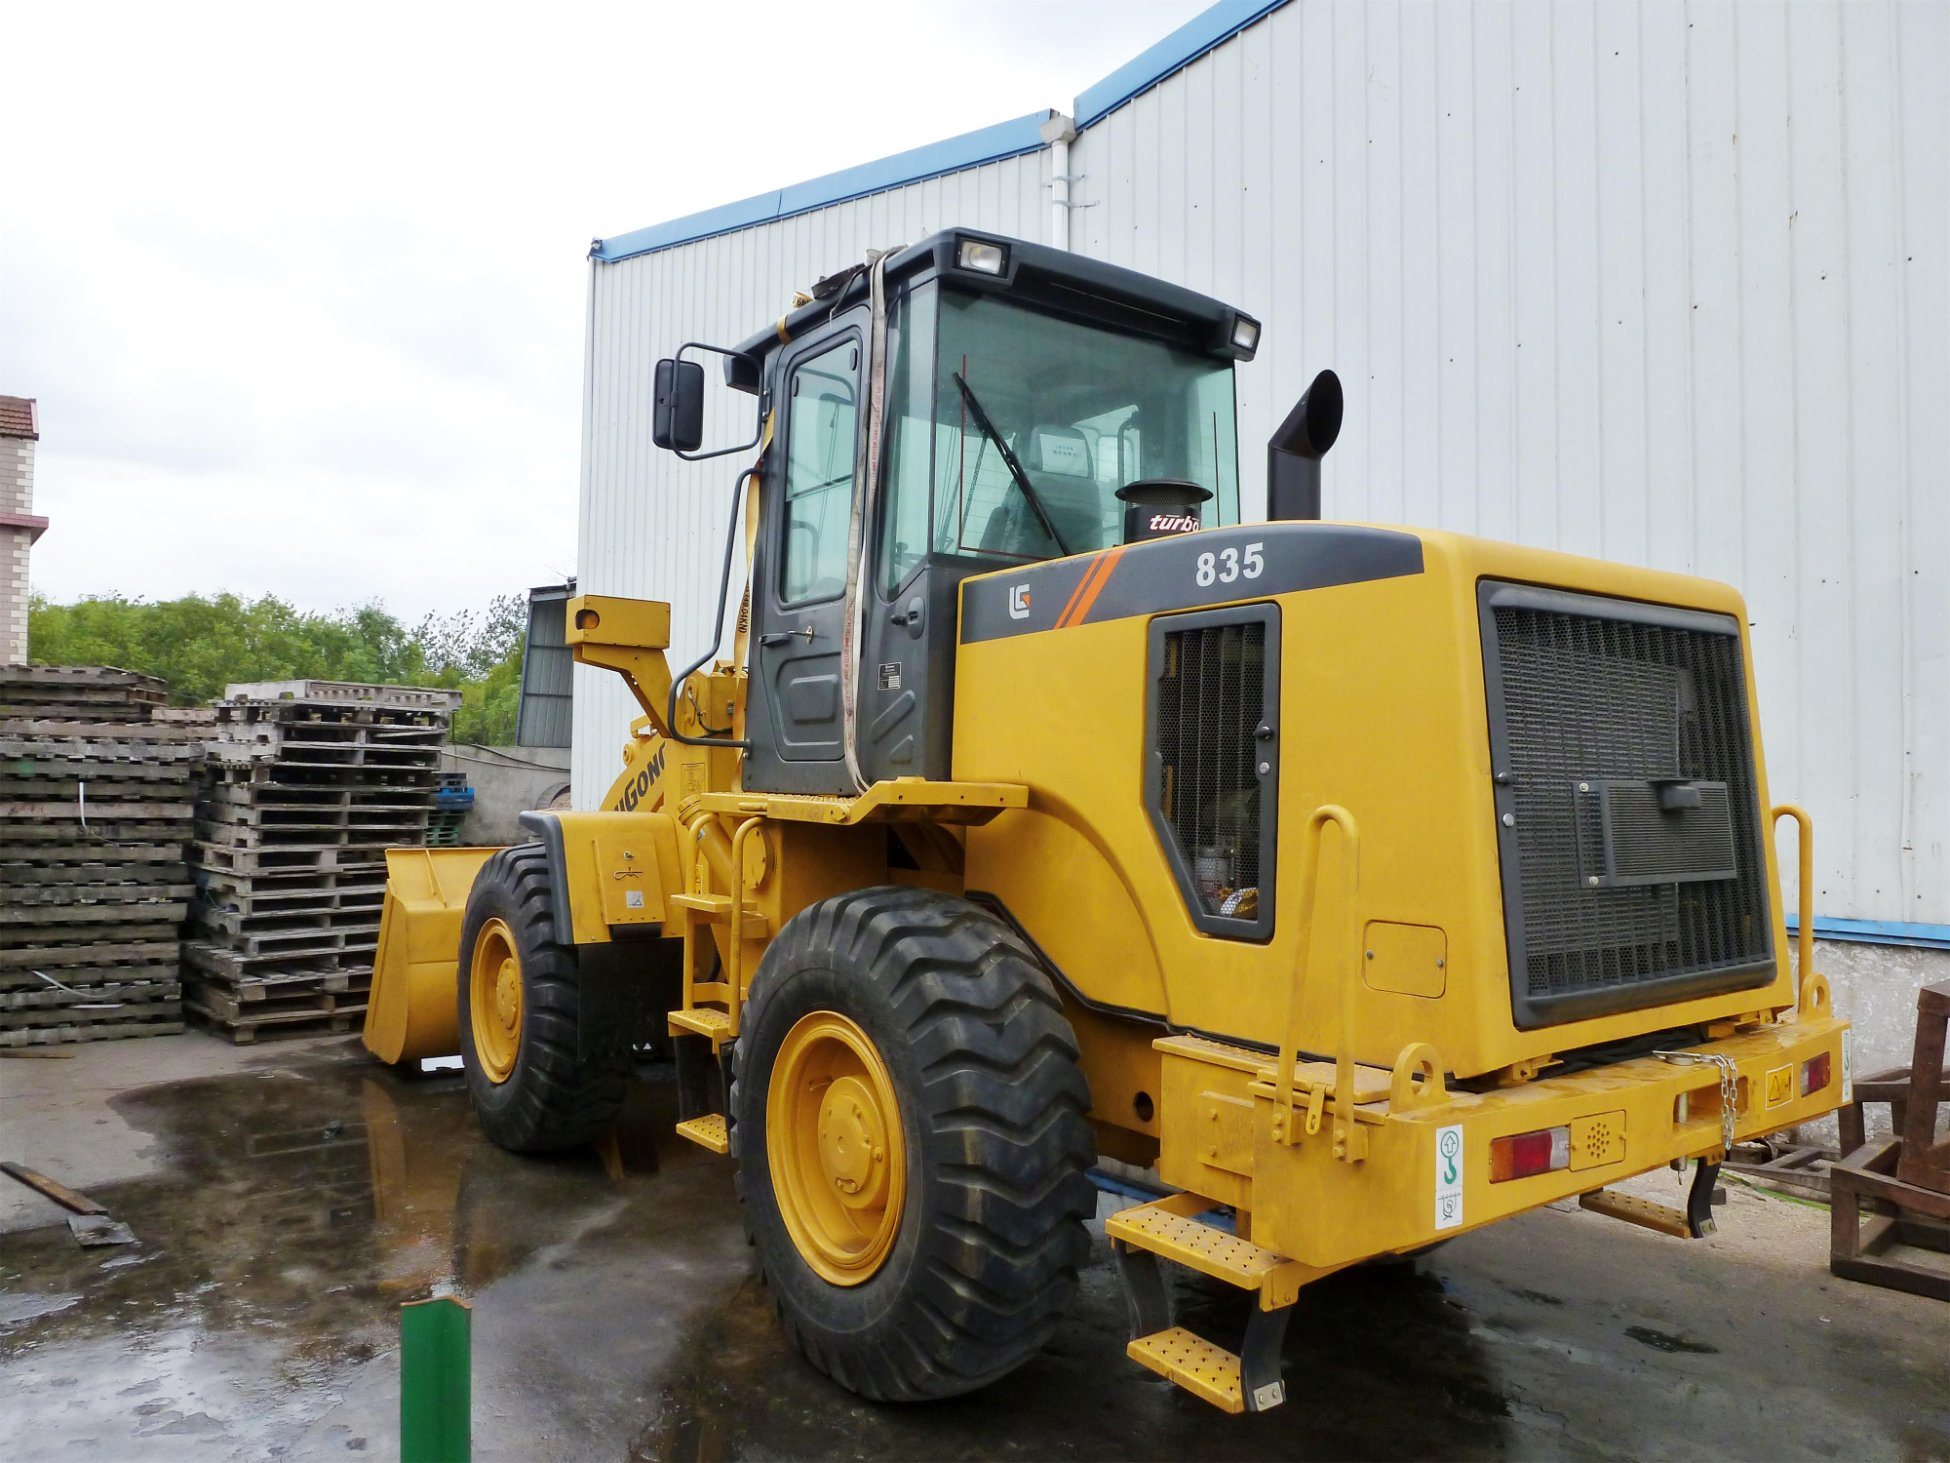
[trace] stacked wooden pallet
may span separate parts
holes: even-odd
[[[101,667],[0,666],[0,921],[0,1048],[158,1034],[183,1030],[179,929],[191,890],[184,856],[192,825],[194,775],[203,751],[197,729],[156,718],[167,688],[153,677]]]
[[[354,1029],[366,1008],[384,887],[386,847],[424,844],[440,751],[458,692],[320,681],[231,686],[212,713],[192,857],[198,894],[192,908],[193,939],[186,949],[189,1008],[235,1042]]]

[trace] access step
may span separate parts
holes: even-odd
[[[1228,1413],[1238,1414],[1246,1410],[1238,1356],[1180,1326],[1174,1326],[1128,1342],[1127,1355],[1133,1360]],[[1284,1399],[1277,1394],[1263,1400],[1261,1410]]]
[[[1681,1239],[1703,1238],[1717,1232],[1712,1207],[1724,1197],[1716,1186],[1720,1164],[1701,1161],[1697,1166],[1687,1205],[1684,1210],[1639,1197],[1603,1189],[1580,1195],[1579,1206],[1587,1211]]]
[[[719,1155],[725,1155],[729,1152],[728,1124],[724,1114],[710,1114],[681,1122],[676,1125],[676,1132],[686,1139]]]
[[[1288,1259],[1196,1217],[1211,1210],[1210,1202],[1190,1194],[1173,1194],[1152,1202],[1118,1212],[1105,1221],[1108,1238],[1257,1294],[1263,1309],[1272,1310],[1292,1303],[1302,1286],[1314,1273],[1309,1266]]]
[[[1183,1192],[1113,1214],[1105,1225],[1130,1313],[1132,1335],[1126,1355],[1210,1403],[1232,1413],[1264,1411],[1283,1403],[1285,1394],[1281,1374],[1281,1341],[1301,1285],[1320,1272],[1267,1250],[1202,1217],[1214,1211],[1209,1200]],[[1168,1260],[1253,1293],[1243,1344],[1236,1354],[1174,1323],[1171,1298],[1159,1261]]]
[[[714,1049],[730,1038],[730,1015],[726,1010],[704,1007],[669,1012],[668,1017],[669,1029],[673,1035],[692,1034],[710,1039]]]
[[[703,922],[730,926],[733,909],[731,897],[721,894],[684,894],[668,895],[666,902],[670,907],[694,912]],[[762,937],[768,932],[768,922],[763,914],[747,906],[742,915],[740,931],[744,937],[750,939]]]

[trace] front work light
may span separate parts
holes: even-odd
[[[1007,252],[1005,246],[982,240],[964,239],[959,242],[957,258],[958,265],[963,269],[995,276],[1001,276],[1006,266]]]
[[[1231,342],[1234,347],[1249,357],[1255,353],[1261,330],[1260,323],[1242,314],[1235,317],[1231,335]]]

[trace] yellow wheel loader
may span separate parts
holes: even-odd
[[[1073,1298],[1103,1165],[1156,1191],[1105,1220],[1133,1318],[1129,1356],[1230,1412],[1280,1404],[1280,1333],[1308,1282],[1563,1199],[1683,1238],[1708,1231],[1717,1165],[1736,1141],[1820,1117],[1847,1098],[1844,1028],[1810,959],[1810,826],[1768,797],[1743,601],[1726,585],[1437,532],[1319,521],[1319,461],[1340,426],[1339,384],[1324,372],[1268,444],[1269,521],[1240,523],[1233,368],[1257,350],[1260,324],[1217,300],[1068,252],[956,229],[820,282],[790,313],[737,347],[686,346],[655,372],[657,446],[700,459],[707,354],[756,409],[730,499],[718,622],[740,557],[750,566],[732,654],[670,669],[668,604],[584,595],[568,611],[575,657],[622,674],[642,708],[601,811],[527,814],[532,841],[508,850],[394,851],[366,1044],[391,1063],[460,1051],[478,1117],[495,1142],[527,1152],[586,1142],[615,1120],[636,1047],[670,1038],[685,1137],[732,1159],[756,1253],[789,1332],[813,1364],[868,1398],[929,1399],[977,1389],[1037,1356]],[[1162,1265],[1182,1265],[1240,1290],[1244,1339],[1229,1346],[1176,1325]],[[1802,867],[1798,965],[1789,957],[1773,834],[1791,813]],[[1690,1198],[1672,1208],[1612,1191],[1623,1178],[1693,1165]]]

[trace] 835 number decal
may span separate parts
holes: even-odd
[[[1206,552],[1198,555],[1195,568],[1195,583],[1201,588],[1221,584],[1230,584],[1236,581],[1257,579],[1264,571],[1263,540],[1245,544],[1243,551],[1229,546],[1216,552]]]

